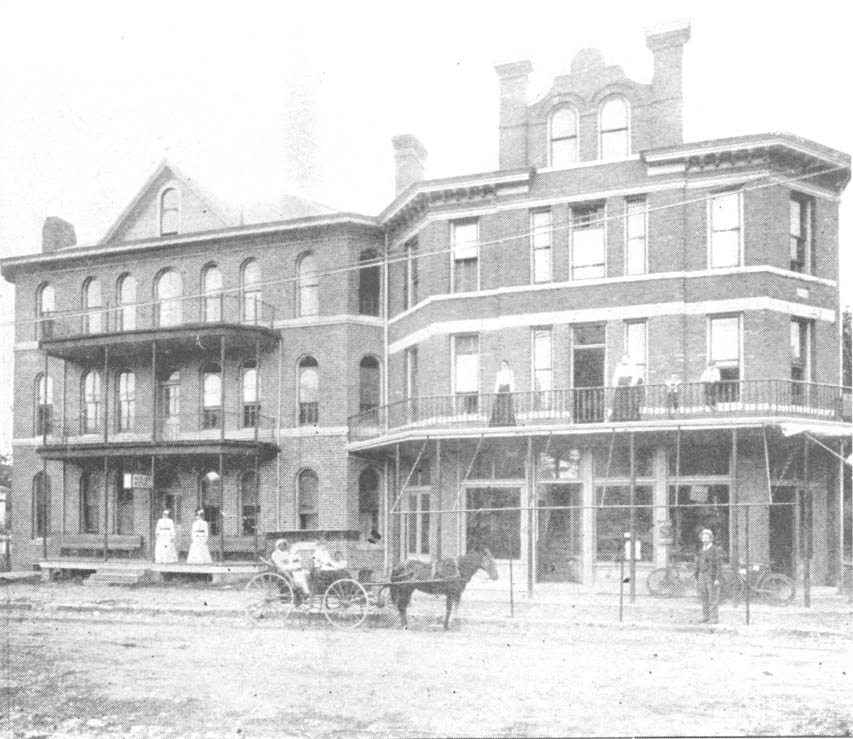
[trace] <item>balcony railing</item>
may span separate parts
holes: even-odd
[[[851,390],[840,386],[783,380],[755,380],[712,384],[698,383],[682,384],[674,394],[664,384],[621,388],[590,388],[521,392],[502,394],[463,394],[414,398],[369,410],[349,418],[349,441],[363,441],[398,431],[453,427],[504,427],[547,424],[570,425],[735,417],[763,417],[788,416],[832,420],[849,420],[851,412]]]
[[[208,296],[196,296],[114,307],[103,307],[64,312],[56,312],[44,316],[37,321],[37,338],[42,341],[58,340],[76,337],[144,331],[176,329],[183,326],[216,325],[224,324],[262,327],[268,329],[274,329],[275,313],[274,307],[249,295],[219,294]]]

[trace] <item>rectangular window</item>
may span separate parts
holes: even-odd
[[[814,273],[814,258],[812,221],[814,209],[814,199],[797,194],[792,194],[789,203],[790,229],[790,270],[805,273]]]
[[[636,368],[644,383],[648,381],[646,372],[647,362],[647,325],[646,321],[630,321],[625,323],[625,351],[630,356],[631,362]]]
[[[647,253],[646,224],[647,212],[645,199],[631,199],[626,202],[626,236],[625,275],[634,275],[645,274],[647,270]]]
[[[457,412],[470,413],[475,413],[478,408],[479,380],[479,337],[475,335],[454,336],[453,352],[454,358],[454,370],[453,374],[454,384],[454,394],[457,399],[456,407]]]
[[[734,401],[739,399],[739,382],[741,378],[740,367],[740,316],[725,316],[723,317],[713,317],[709,319],[709,357],[716,365],[720,372],[721,386],[720,396],[723,401]]]
[[[475,220],[465,220],[451,223],[451,232],[453,263],[453,292],[468,292],[478,290],[479,276],[479,222]]]
[[[418,243],[417,239],[413,239],[405,245],[405,259],[404,263],[405,271],[403,289],[403,298],[404,310],[416,306],[419,301],[418,292],[418,285],[419,281],[418,270]]]
[[[605,204],[584,205],[572,207],[571,279],[576,280],[600,278],[605,276]]]
[[[811,322],[803,319],[792,318],[790,326],[792,401],[796,404],[802,404],[805,396],[805,386],[801,383],[811,381]]]
[[[728,192],[713,196],[710,200],[710,249],[709,262],[711,268],[738,266],[741,264],[741,192]]]
[[[430,493],[410,493],[409,498],[409,507],[407,541],[408,555],[413,556],[424,556],[430,554]]]
[[[533,382],[535,391],[534,400],[534,410],[547,410],[551,408],[553,383],[552,370],[552,328],[535,328],[532,332]]]
[[[544,210],[531,213],[532,274],[533,283],[543,283],[552,281],[551,236],[551,210]]]

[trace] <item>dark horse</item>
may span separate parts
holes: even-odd
[[[454,604],[458,607],[462,592],[475,574],[481,568],[486,571],[492,580],[498,580],[498,575],[494,559],[487,548],[481,551],[468,553],[454,559],[443,559],[434,563],[409,560],[393,568],[391,575],[390,595],[393,603],[399,610],[402,627],[407,628],[407,610],[413,591],[418,590],[431,594],[446,594],[446,614],[443,627],[448,630],[451,612]]]

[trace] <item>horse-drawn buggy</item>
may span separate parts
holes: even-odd
[[[407,608],[415,590],[446,597],[445,629],[449,628],[450,617],[454,605],[458,606],[462,592],[478,570],[483,569],[494,581],[498,576],[494,560],[488,549],[434,562],[409,560],[394,567],[387,578],[374,579],[372,570],[360,569],[355,576],[346,568],[317,567],[317,543],[302,543],[289,550],[289,556],[260,557],[268,569],[254,576],[245,587],[247,616],[254,622],[285,623],[292,614],[307,616],[321,613],[333,626],[340,628],[354,628],[362,624],[369,615],[379,615],[390,602],[398,610],[403,628],[407,627]]]

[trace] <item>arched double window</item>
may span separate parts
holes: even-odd
[[[298,417],[299,425],[316,425],[319,420],[319,365],[316,359],[310,356],[305,356],[300,360],[298,368]]]
[[[35,383],[35,396],[36,400],[34,432],[38,436],[51,433],[53,422],[53,379],[40,373],[36,378]]]
[[[83,288],[83,301],[84,305],[83,328],[84,333],[92,334],[103,332],[103,306],[101,282],[96,278],[90,278],[85,281]]]
[[[133,430],[135,426],[135,375],[132,371],[124,370],[119,373],[117,379],[117,424],[119,432],[128,432]]]
[[[241,385],[242,423],[244,428],[253,428],[260,422],[260,391],[258,370],[256,360],[247,360],[242,364],[240,377]]]
[[[300,529],[319,529],[318,506],[318,493],[319,483],[317,475],[313,470],[305,469],[298,475],[298,516]]]
[[[630,154],[629,120],[629,109],[627,101],[623,98],[618,96],[611,96],[604,101],[600,109],[600,159],[607,160],[623,158]]]
[[[261,288],[262,276],[260,266],[256,260],[250,259],[243,263],[241,271],[241,286],[242,320],[246,323],[256,324],[262,319],[261,310],[261,304],[262,292]]]
[[[89,472],[84,472],[80,479],[79,490],[80,512],[79,517],[81,534],[95,534],[100,532],[100,487],[97,483],[94,475]]]
[[[222,482],[218,473],[211,470],[204,474],[200,479],[201,507],[204,512],[204,519],[208,524],[210,536],[217,536],[220,532],[222,496]]]
[[[176,188],[168,188],[162,192],[160,200],[160,235],[162,236],[178,234],[180,225],[180,208],[181,200],[180,191]]]
[[[101,378],[98,370],[90,370],[83,376],[81,397],[82,419],[81,428],[83,434],[98,433],[101,429],[101,409],[102,405],[101,392]]]
[[[202,428],[207,429],[216,429],[221,427],[222,421],[222,385],[221,368],[218,364],[212,363],[204,366],[202,370]]]
[[[222,292],[223,284],[223,279],[222,274],[219,268],[216,264],[210,264],[203,269],[202,276],[203,310],[203,321],[207,323],[216,323],[222,320],[223,310],[223,303],[224,297]]]
[[[361,252],[359,260],[361,265],[359,272],[359,311],[360,315],[379,316],[380,312],[380,268],[377,262],[378,258],[376,250],[368,249]]]
[[[372,356],[367,355],[361,359],[359,367],[359,412],[365,412],[377,408],[380,402],[380,389],[381,385],[380,374],[380,365],[379,360]]]
[[[359,528],[367,539],[373,531],[378,531],[379,523],[379,489],[380,481],[379,476],[375,469],[368,467],[359,475],[358,485],[359,489]]]
[[[259,482],[258,477],[254,471],[246,471],[240,478],[240,485],[239,492],[240,496],[241,518],[241,535],[250,536],[256,534],[260,511],[258,499]]]
[[[137,297],[137,283],[135,278],[129,274],[125,274],[120,277],[118,283],[118,296],[119,306],[118,317],[120,330],[125,331],[132,331],[136,329],[137,307],[136,309]]]
[[[182,321],[182,304],[183,284],[181,276],[178,272],[172,269],[164,270],[158,277],[155,286],[155,296],[157,303],[157,323],[159,327],[168,327],[180,325]]]
[[[37,328],[37,340],[49,339],[53,337],[54,320],[53,315],[55,311],[55,294],[53,286],[48,283],[42,285],[38,288],[36,300]]]
[[[578,129],[576,112],[571,107],[560,107],[553,112],[550,119],[550,140],[549,165],[553,167],[565,167],[573,165],[579,161],[578,148]]]
[[[311,252],[301,256],[297,263],[298,287],[298,316],[313,316],[319,314],[319,282],[316,257]]]
[[[49,528],[47,518],[47,502],[50,497],[51,489],[51,482],[49,477],[42,472],[38,472],[33,478],[32,489],[32,502],[31,509],[32,515],[31,526],[32,538],[39,538],[44,537]]]

